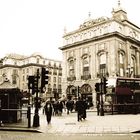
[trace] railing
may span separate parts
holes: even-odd
[[[140,103],[129,103],[127,104],[113,104],[105,105],[104,103],[104,112],[107,113],[111,113],[113,116],[114,113],[121,114],[135,114],[140,113]]]
[[[82,75],[81,78],[82,80],[86,80],[91,79],[91,75],[89,74],[87,75]]]

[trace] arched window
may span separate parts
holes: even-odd
[[[120,76],[124,76],[124,57],[125,57],[123,52],[120,52],[119,55],[119,74]]]
[[[132,56],[131,59],[131,67],[133,68],[132,75],[135,75],[136,73],[136,60],[135,56]]]
[[[106,64],[106,54],[104,53],[100,55],[100,64]]]

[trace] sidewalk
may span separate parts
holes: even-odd
[[[70,133],[72,134],[83,133],[81,134],[106,133],[130,133],[135,132],[140,130],[140,115],[112,115],[98,116],[97,117],[96,112],[88,112],[87,114],[87,118],[85,121],[79,122],[77,120],[77,114],[75,113],[69,115],[69,116],[65,114],[62,116],[58,117],[54,117],[53,116],[51,125],[47,125],[45,121],[45,117],[46,116],[42,116],[42,118],[44,117],[44,119],[42,119],[40,127],[38,128],[43,132],[47,133],[64,134]]]
[[[97,113],[92,111],[88,111],[87,114],[87,119],[80,122],[77,121],[77,113],[72,113],[68,115],[67,115],[65,111],[62,116],[52,116],[51,124],[49,126],[46,121],[46,116],[41,113],[43,112],[40,112],[40,126],[36,128],[30,127],[32,128],[27,128],[27,124],[26,122],[25,127],[21,127],[19,126],[24,124],[20,123],[17,127],[7,126],[0,127],[0,130],[9,131],[9,130],[16,131],[38,132],[39,132],[55,134],[88,134],[107,133],[116,133],[114,134],[121,133],[133,133],[140,130],[140,114],[135,115],[131,114],[123,115],[113,115],[97,116]]]

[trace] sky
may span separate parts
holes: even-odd
[[[0,49],[1,47],[0,55],[0,59],[6,55],[11,53],[15,53],[28,56],[32,55],[34,53],[39,52],[43,56],[47,58],[59,60],[63,60],[62,51],[58,48],[63,46],[63,42],[64,28],[69,32],[79,28],[80,24],[82,24],[88,17],[89,11],[91,14],[91,18],[95,19],[96,18],[103,16],[111,17],[111,12],[113,8],[117,7],[118,0],[0,0]],[[139,16],[140,10],[139,6],[140,4],[139,0],[121,0],[121,6],[125,9],[127,13],[128,19],[138,26],[140,27],[140,20]]]

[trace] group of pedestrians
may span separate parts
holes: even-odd
[[[86,117],[86,113],[87,105],[86,100],[83,99],[79,97],[77,101],[76,100],[74,104],[74,101],[69,99],[66,101],[65,102],[61,101],[54,102],[50,100],[47,100],[44,105],[43,110],[44,114],[45,112],[47,123],[50,124],[52,115],[57,115],[61,116],[63,111],[63,109],[67,109],[67,114],[68,114],[75,108],[76,113],[77,111],[77,121],[82,121],[83,118],[85,121]]]
[[[77,119],[78,121],[82,121],[83,118],[85,120],[87,116],[86,114],[87,104],[86,100],[79,97],[77,102],[76,103]]]
[[[66,105],[67,113],[68,115],[71,111],[71,114],[74,108],[74,101],[69,99],[66,101]]]

